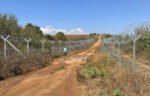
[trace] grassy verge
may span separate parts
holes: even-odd
[[[94,55],[90,57],[89,56],[87,63],[77,70],[77,80],[78,78],[80,89],[81,87],[82,96],[149,96],[150,92],[150,76],[147,74],[143,74],[140,69],[138,69],[136,74],[132,74],[128,68],[122,65],[120,65],[113,59],[105,54],[101,52],[96,52],[98,53]]]

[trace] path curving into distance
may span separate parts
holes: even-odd
[[[97,47],[99,47],[101,43],[101,36],[99,36],[97,41],[93,44],[93,46],[83,52],[75,54],[72,55],[68,57],[66,55],[65,59],[58,59],[53,62],[52,65],[49,66],[45,68],[33,72],[27,73],[29,74],[14,77],[0,82],[0,96],[80,96],[80,90],[78,89],[76,77],[76,70],[80,65],[81,64],[85,63],[88,57],[89,56],[95,53]],[[53,70],[57,68],[63,64],[65,67],[61,70],[59,70],[53,73],[51,73],[52,71]]]

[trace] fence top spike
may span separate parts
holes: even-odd
[[[135,39],[136,42],[141,36],[142,35],[138,35]]]
[[[44,44],[45,40],[40,40],[42,44],[43,42]]]
[[[51,41],[49,42],[54,43],[56,41]]]
[[[9,38],[9,34],[6,38],[1,35],[1,38],[5,40],[7,40]]]
[[[27,38],[24,38],[26,42],[30,42],[31,40],[31,39],[30,37],[27,41]]]

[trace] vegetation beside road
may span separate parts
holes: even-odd
[[[38,69],[40,69],[47,66],[51,64],[51,62],[55,59],[52,57],[46,57],[40,54],[35,54],[31,55],[27,56],[29,57],[23,58],[18,57],[20,56],[13,58],[15,59],[10,58],[6,58],[8,59],[6,60],[2,58],[0,58],[0,80],[2,80],[12,77],[19,75],[25,74],[29,72],[34,71]]]
[[[129,68],[123,65],[118,64],[117,62],[106,54],[102,52],[96,52],[96,54],[92,56],[89,57],[87,63],[82,65],[82,67],[77,70],[77,79],[79,82],[79,86],[83,95],[84,96],[148,96],[150,91],[150,80],[149,82],[150,76],[148,75],[143,75],[143,72],[139,69],[137,69],[137,73],[133,75]],[[142,75],[142,79],[141,77]]]

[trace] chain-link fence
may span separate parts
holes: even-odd
[[[145,35],[143,34],[150,33],[150,31],[144,31],[144,32],[139,28],[141,28],[141,26],[136,26],[138,27],[131,28],[129,28],[133,30],[128,30],[124,31],[120,34],[114,35],[109,36],[111,37],[107,37],[104,35],[102,35],[102,43],[101,50],[107,53],[114,58],[116,58],[120,64],[123,64],[131,69],[131,70],[134,74],[138,68],[139,69],[146,71],[150,71],[150,52],[150,39],[149,35]],[[148,26],[147,24],[146,29],[147,30],[148,30],[147,28],[150,28],[149,24]],[[140,30],[141,32],[142,33],[137,33],[140,31],[136,31],[140,29]],[[142,27],[143,29],[142,30],[144,30],[145,25],[143,26]]]
[[[44,40],[32,40],[32,38],[16,37],[1,35],[0,34],[1,39],[0,37],[0,57],[5,58],[5,59],[9,57],[13,58],[14,57],[15,59],[15,56],[25,57],[29,55],[30,54],[39,54],[39,53],[44,55],[53,54],[62,54],[64,50],[65,46],[68,50],[69,51],[76,50],[81,48],[86,47],[95,42],[95,41],[97,37],[98,36],[94,36],[96,37],[88,40],[72,41],[58,41],[54,40],[56,41]]]

